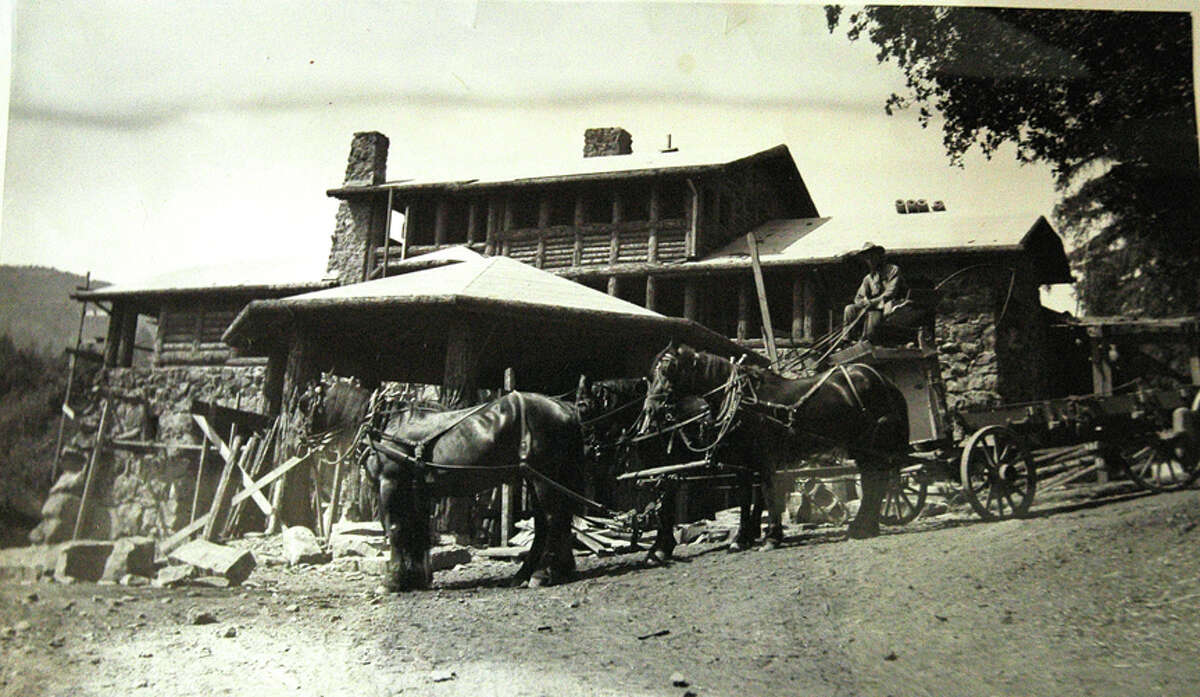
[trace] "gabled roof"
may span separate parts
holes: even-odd
[[[867,241],[882,245],[892,255],[979,252],[1017,252],[1033,254],[1040,284],[1073,282],[1061,239],[1043,216],[1033,214],[963,215],[950,212],[935,212],[873,217],[824,217],[768,221],[754,231],[759,241],[759,252],[762,265],[782,265],[839,261],[862,248]],[[745,237],[740,237],[697,263],[712,267],[748,265],[749,251]]]
[[[798,215],[816,213],[815,207],[786,145],[781,144],[755,153],[690,149],[671,152],[592,157],[530,163],[505,163],[501,165],[474,165],[471,170],[460,173],[417,173],[378,185],[346,186],[328,190],[327,195],[341,199],[392,190],[398,193],[438,192],[466,192],[496,188],[615,180],[667,175],[690,176],[721,171],[755,163],[764,163],[774,168],[773,177],[783,196],[796,198],[787,207]]]
[[[72,293],[71,297],[81,300],[97,300],[174,294],[231,292],[248,293],[264,291],[283,292],[300,292],[330,286],[332,281],[322,280],[323,272],[322,264],[307,260],[236,261],[222,264],[191,267],[158,275],[140,282],[120,283],[95,290]]]

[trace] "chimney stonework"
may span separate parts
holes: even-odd
[[[590,128],[585,130],[584,157],[591,157],[621,155],[627,155],[632,154],[632,135],[621,127],[609,127],[607,128]]]
[[[384,183],[386,176],[386,168],[389,140],[384,134],[374,131],[354,133],[344,180],[344,185],[376,185]]]
[[[387,216],[386,206],[377,195],[342,201],[339,206],[327,266],[327,275],[336,276],[340,284],[354,283],[365,279],[367,251],[372,241],[382,244],[382,232]],[[386,168],[389,140],[384,134],[376,132],[362,132],[353,134],[344,181],[344,186],[370,186],[386,182]]]

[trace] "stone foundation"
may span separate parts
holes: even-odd
[[[111,400],[108,438],[169,444],[200,444],[203,438],[189,413],[193,399],[251,411],[263,410],[262,384],[264,368],[260,366],[237,367],[114,368],[101,375],[99,386],[135,400]],[[190,522],[200,454],[194,449],[166,449],[144,454],[106,448],[100,455],[89,496],[89,513],[79,536],[90,539],[113,539],[129,536],[162,537]],[[71,538],[84,481],[79,474],[91,453],[99,417],[101,400],[97,394],[77,422],[78,432],[71,437],[69,455],[63,458],[64,474],[43,507],[43,521],[29,536],[34,543],[53,543]],[[199,514],[206,512],[222,468],[221,460],[209,453],[200,483]]]

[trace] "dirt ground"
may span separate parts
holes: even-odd
[[[435,590],[396,596],[374,595],[375,578],[343,564],[296,568],[262,563],[244,587],[168,589],[48,583],[0,586],[0,695],[400,695],[483,696],[660,695],[1196,695],[1200,671],[1200,491],[1156,495],[1130,494],[1044,503],[1027,519],[988,524],[954,516],[914,523],[868,541],[845,541],[843,529],[817,529],[794,535],[782,549],[729,554],[715,544],[682,546],[679,561],[666,568],[643,568],[637,555],[581,559],[581,578],[563,586],[530,590],[504,587],[515,564],[478,561],[435,575]],[[208,611],[216,622],[196,625],[188,617]]]

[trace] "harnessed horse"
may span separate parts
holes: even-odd
[[[584,435],[585,449],[595,468],[596,496],[601,501],[611,500],[617,476],[640,468],[642,464],[664,465],[685,461],[689,455],[684,445],[672,443],[676,434],[686,440],[698,436],[691,426],[673,429],[662,437],[632,439],[631,433],[641,416],[643,404],[648,391],[648,382],[645,378],[627,379],[610,379],[591,382],[582,376],[577,391],[576,402]],[[647,517],[656,523],[656,536],[646,556],[647,564],[664,565],[671,557],[676,544],[674,533],[676,497],[679,483],[669,478],[661,478],[654,483],[655,498],[641,515],[634,511],[639,528]],[[697,417],[709,409],[703,400],[693,397],[684,397],[676,409],[683,421],[698,421]]]
[[[684,396],[704,398],[715,415],[715,434],[708,448],[708,457],[741,473],[741,526],[732,550],[750,546],[759,534],[759,521],[751,519],[752,475],[758,474],[769,513],[767,545],[772,546],[782,540],[782,507],[780,497],[772,495],[772,475],[780,465],[796,462],[807,453],[841,446],[854,458],[862,476],[863,499],[857,517],[850,523],[849,536],[864,537],[878,535],[880,507],[891,474],[899,469],[903,460],[882,453],[906,453],[909,446],[906,401],[897,387],[872,367],[861,364],[836,367],[813,378],[788,379],[770,371],[750,367],[687,347],[670,345],[656,358],[637,433],[649,433]]]
[[[560,582],[573,574],[575,563],[571,548],[572,492],[579,491],[584,477],[583,448],[577,411],[572,404],[536,393],[513,392],[479,406],[451,411],[397,414],[390,417],[382,428],[370,434],[371,446],[364,463],[371,478],[378,484],[381,520],[392,551],[386,584],[389,591],[427,588],[433,579],[429,563],[431,502],[437,497],[468,495],[526,478],[536,491],[534,539],[529,553],[513,580],[533,586]]]

